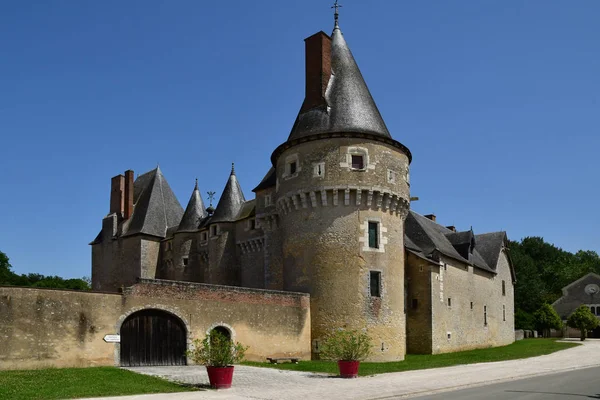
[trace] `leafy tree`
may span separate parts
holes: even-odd
[[[562,327],[562,321],[557,313],[552,306],[545,302],[534,314],[536,329],[542,332],[544,337],[550,337],[550,329],[560,330]]]
[[[11,270],[12,266],[10,265],[8,256],[4,253],[0,251],[0,284],[9,284],[11,279],[14,274]]]
[[[535,328],[535,319],[532,313],[529,313],[518,308],[515,312],[515,329],[534,330]]]
[[[575,328],[580,330],[581,334],[581,341],[585,340],[587,331],[595,329],[598,326],[599,322],[595,315],[591,313],[590,309],[586,305],[581,305],[570,315],[567,321],[568,326]]]

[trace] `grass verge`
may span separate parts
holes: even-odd
[[[359,371],[360,375],[370,375],[384,373],[444,367],[465,364],[500,361],[526,358],[548,354],[580,345],[576,343],[566,343],[558,342],[554,339],[525,339],[506,346],[434,355],[406,355],[405,361],[380,363],[366,362],[361,362]],[[289,370],[338,374],[337,363],[333,361],[301,361],[297,364],[288,363],[278,364],[273,364],[258,362],[245,362],[244,365]]]
[[[93,368],[76,368],[54,369],[0,371],[0,399],[23,400],[43,400],[130,395],[137,394],[166,393],[189,391],[194,389],[168,382],[158,378],[137,374],[130,371],[112,367],[95,367]]]

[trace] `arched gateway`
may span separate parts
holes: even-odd
[[[134,313],[127,317],[123,323],[120,330],[121,341],[120,346],[120,366],[149,366],[186,365],[185,353],[186,349],[186,329],[184,324],[179,318],[172,314],[161,310],[153,309],[146,309]]]

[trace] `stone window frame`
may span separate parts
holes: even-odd
[[[325,162],[319,162],[317,163],[313,163],[313,176],[314,178],[323,179],[325,175]]]
[[[264,206],[267,207],[271,206],[272,204],[272,195],[270,194],[266,194],[264,197]]]
[[[213,224],[215,225],[211,225],[209,231],[210,229],[209,235],[211,239],[213,239],[217,238],[220,234],[221,233],[218,224]]]
[[[502,280],[502,296],[506,296],[506,284],[505,280]]]
[[[208,234],[209,234],[208,230],[205,230],[200,232],[200,241],[202,242],[206,242],[208,239]]]
[[[291,179],[297,177],[299,173],[302,169],[299,161],[299,157],[298,153],[295,153],[290,155],[285,158],[285,168],[281,177],[285,180]],[[291,173],[291,167],[294,162],[296,164],[296,168],[294,173]]]
[[[258,229],[258,225],[255,218],[250,218],[246,221],[246,225],[244,229],[246,231],[252,231]]]
[[[345,168],[351,171],[364,172],[375,169],[375,165],[370,162],[370,158],[369,156],[368,149],[364,147],[351,146],[346,149],[345,157],[345,161],[340,162],[340,167]],[[359,169],[352,167],[352,155],[361,155],[363,158],[363,168]]]
[[[369,269],[368,280],[368,284],[367,288],[368,292],[370,298],[377,298],[381,299],[383,296],[383,271],[380,269]],[[377,274],[375,275],[378,276],[379,283],[378,288],[378,295],[373,295],[371,289],[371,279],[373,274]]]
[[[448,308],[452,308],[452,301],[451,297],[448,297],[447,300],[447,306]]]
[[[189,266],[189,256],[183,256],[182,259],[182,265],[185,267]]]
[[[366,217],[363,222],[360,226],[360,230],[362,231],[361,235],[359,238],[359,243],[362,244],[362,251],[367,252],[372,252],[385,253],[385,247],[388,243],[388,238],[385,234],[389,231],[382,223],[382,219],[379,217]],[[373,248],[369,247],[369,222],[374,222],[378,223],[378,248]]]
[[[396,182],[396,178],[397,174],[395,170],[389,169],[387,171],[387,182],[391,184],[395,184]]]

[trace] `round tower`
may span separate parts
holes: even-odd
[[[288,140],[273,151],[272,162],[276,169],[276,204],[279,216],[283,258],[283,286],[285,290],[307,292],[311,294],[311,323],[314,358],[318,353],[319,340],[335,328],[366,329],[373,339],[373,360],[382,361],[402,360],[406,350],[404,290],[404,222],[409,206],[409,191],[408,174],[411,155],[407,148],[392,138],[374,102],[336,21],[331,37],[321,31],[306,39],[306,97]]]

